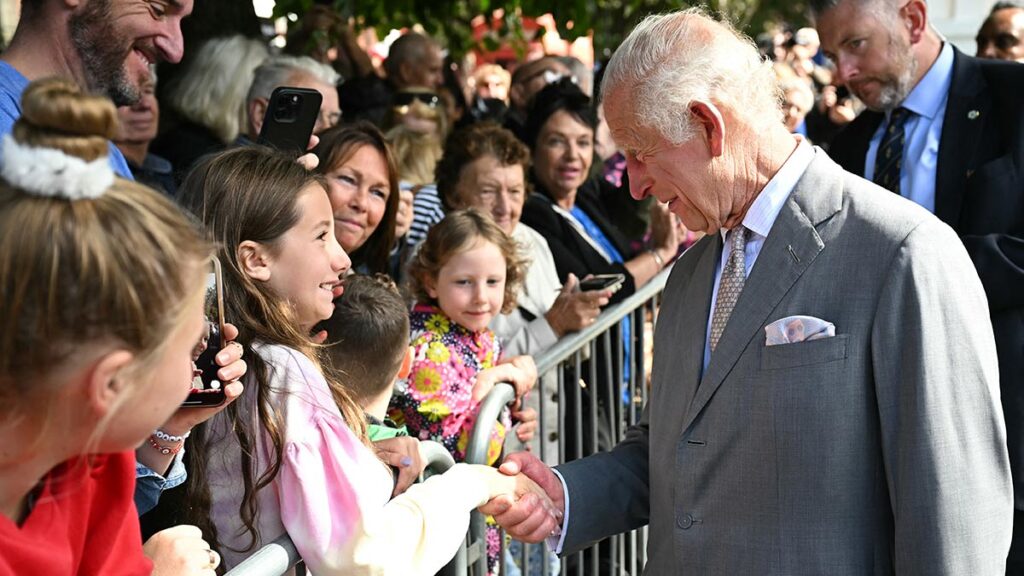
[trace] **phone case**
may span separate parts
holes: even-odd
[[[291,87],[277,87],[271,95],[258,139],[259,143],[298,155],[306,150],[320,111],[322,96],[317,90]]]

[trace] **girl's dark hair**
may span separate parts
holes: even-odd
[[[524,141],[533,151],[536,147],[537,140],[545,124],[551,116],[560,111],[565,111],[578,121],[591,129],[595,130],[598,122],[596,113],[592,105],[591,99],[574,83],[568,78],[564,78],[550,84],[537,93],[533,99],[522,134]]]
[[[501,313],[508,314],[516,308],[519,289],[524,277],[527,261],[521,254],[518,243],[498,226],[490,216],[473,209],[452,211],[432,227],[408,269],[410,292],[419,302],[437,305],[437,301],[428,294],[426,289],[427,283],[436,282],[440,271],[454,255],[472,249],[480,238],[498,246],[506,263],[506,273],[504,297]]]
[[[395,239],[395,222],[400,199],[397,163],[384,135],[376,126],[364,120],[353,124],[338,125],[320,134],[320,142],[313,151],[319,159],[317,170],[320,174],[325,174],[349,160],[361,146],[367,145],[378,151],[384,158],[388,173],[389,191],[384,214],[376,229],[364,244],[350,254],[353,269],[364,266],[372,273],[384,273],[388,272],[389,258]]]
[[[244,491],[239,514],[252,539],[246,551],[257,545],[258,491],[270,485],[279,472],[283,455],[285,419],[271,399],[270,366],[257,354],[251,352],[254,342],[283,345],[301,352],[323,371],[334,400],[349,427],[365,441],[365,424],[358,407],[336,376],[321,359],[322,351],[299,326],[291,306],[264,283],[255,281],[244,272],[236,251],[241,242],[248,240],[272,247],[301,217],[297,205],[302,191],[312,186],[327,190],[322,176],[309,172],[285,154],[260,146],[246,146],[203,158],[183,183],[182,192],[187,206],[202,222],[209,236],[218,246],[218,255],[223,268],[225,316],[240,330],[237,340],[249,352],[245,356],[248,367],[246,395],[256,395],[257,414],[247,419],[235,403],[224,410],[241,450],[241,477]],[[208,438],[203,424],[192,434],[186,455],[190,478],[186,499],[188,521],[199,526],[214,546],[218,545],[215,527],[209,517],[210,497],[206,475]],[[269,462],[256,465],[260,428],[265,429],[272,447]],[[266,470],[257,477],[255,470]]]

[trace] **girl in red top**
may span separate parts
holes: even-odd
[[[181,526],[158,534],[143,549],[133,500],[134,450],[178,408],[188,393],[191,376],[190,354],[202,327],[202,276],[212,250],[175,206],[153,190],[114,177],[107,155],[117,115],[109,100],[82,95],[75,84],[60,79],[32,83],[22,95],[23,114],[0,147],[0,439],[0,574],[94,575],[211,574],[219,561],[194,527]]]

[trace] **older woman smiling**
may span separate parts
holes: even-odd
[[[651,248],[636,254],[604,208],[593,179],[588,177],[594,154],[595,115],[589,98],[571,81],[562,80],[544,88],[536,97],[524,130],[524,139],[532,147],[533,177],[537,189],[524,207],[523,221],[542,234],[549,244],[559,276],[614,273],[625,274],[626,280],[613,301],[626,297],[647,282],[675,257],[679,244],[679,235],[671,214],[661,205],[652,205],[650,226]]]
[[[475,208],[489,214],[505,232],[515,238],[530,261],[517,310],[495,318],[492,327],[510,354],[535,354],[550,346],[564,334],[581,329],[594,321],[612,294],[607,291],[576,292],[576,277],[569,277],[564,285],[559,281],[552,254],[544,238],[520,221],[527,193],[526,175],[529,167],[529,151],[512,133],[494,124],[483,123],[468,127],[452,135],[436,171],[438,191],[445,209]]]

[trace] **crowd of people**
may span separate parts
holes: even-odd
[[[0,574],[216,574],[232,568],[270,541],[287,534],[313,574],[435,574],[463,545],[473,509],[487,513],[487,573],[518,570],[501,537],[542,544],[529,573],[613,535],[648,524],[647,574],[1024,574],[1024,189],[1017,174],[1024,160],[1024,66],[1024,28],[1024,6],[997,2],[977,33],[977,58],[962,54],[931,25],[926,0],[810,0],[813,27],[772,30],[753,40],[697,8],[646,17],[607,61],[592,67],[573,57],[549,55],[521,62],[453,62],[436,39],[411,30],[396,39],[378,68],[339,14],[317,5],[296,23],[283,52],[243,35],[209,39],[159,91],[155,64],[181,62],[192,0],[24,2],[17,32],[0,58],[0,414]],[[622,382],[582,383],[595,401],[571,406],[552,374],[538,375],[534,359],[673,266],[656,326],[648,406],[623,440],[544,437],[578,416],[600,429],[615,399],[599,395]],[[260,144],[275,88],[305,88],[321,95],[312,135],[304,154]],[[214,259],[222,271],[224,329],[215,362],[225,401],[216,406],[184,407],[210,334],[204,279]],[[498,383],[512,384],[516,398],[489,427],[486,463],[465,462],[481,403]],[[458,464],[422,483],[424,441],[439,442]],[[628,353],[639,342],[635,315],[612,328],[609,339]],[[612,379],[628,380],[636,365],[597,355],[587,361],[614,366]],[[616,281],[583,291],[580,283],[596,275]]]

